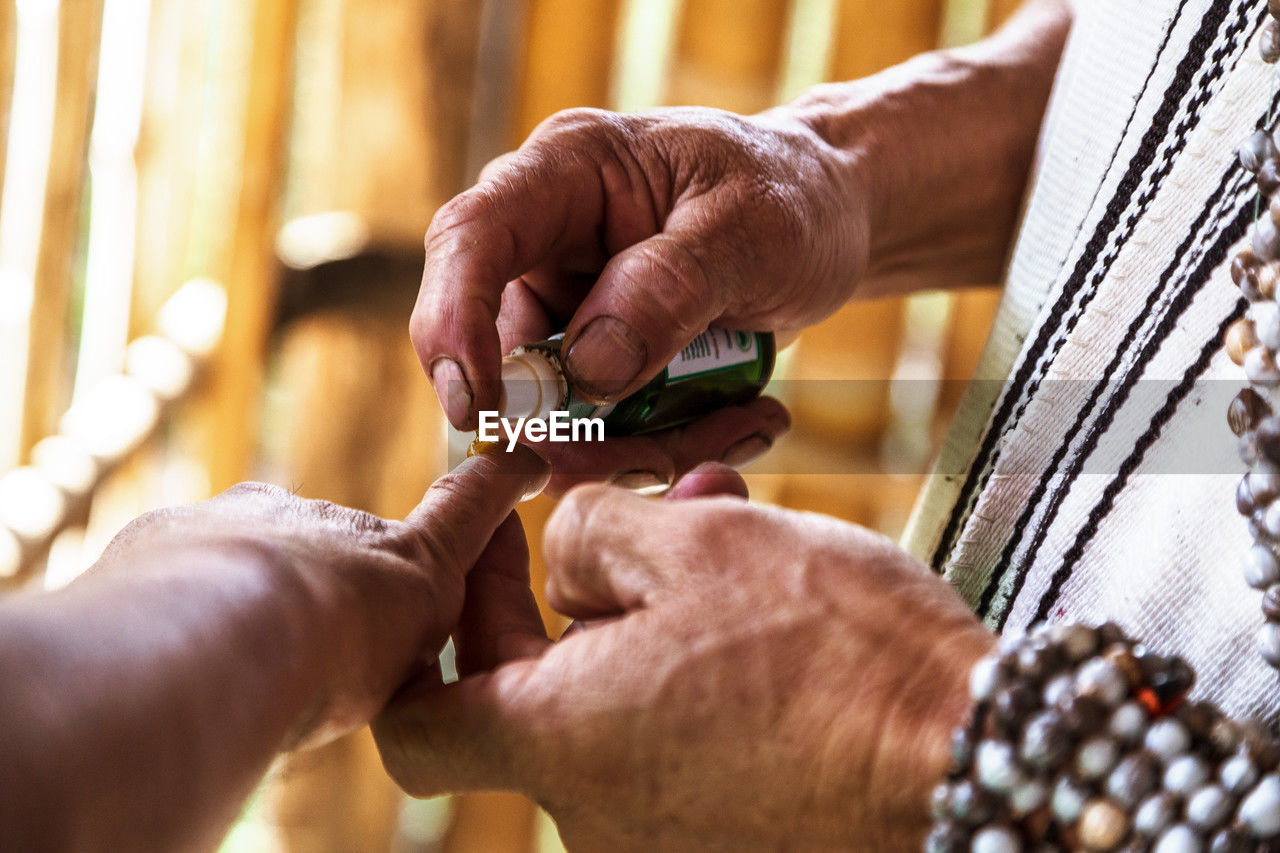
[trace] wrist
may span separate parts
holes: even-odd
[[[204,601],[223,639],[218,642],[239,662],[244,680],[261,682],[262,695],[273,697],[270,707],[272,720],[262,721],[280,727],[280,749],[291,749],[324,719],[330,694],[330,664],[341,652],[341,632],[334,628],[343,615],[343,603],[327,572],[318,572],[271,541],[258,542],[252,536],[183,543],[167,553],[157,552],[149,562],[156,573],[169,579],[173,596]],[[270,662],[262,656],[269,649]]]
[[[881,802],[874,804],[873,813],[892,817],[879,822],[886,833],[884,849],[919,849],[929,827],[929,794],[951,768],[953,733],[971,718],[974,705],[967,686],[973,667],[996,647],[996,636],[975,620],[952,632],[933,635],[931,650],[923,655],[898,693],[897,701],[885,718],[884,736],[876,742],[877,753],[871,766],[879,770],[866,788],[883,793]]]
[[[1039,135],[1039,129],[1070,18],[1057,4],[1041,3],[999,34],[968,48],[934,51],[862,80],[818,86],[779,111],[810,128],[842,165],[838,171],[848,203],[865,207],[870,239],[868,281],[858,288],[861,296],[887,295],[929,285],[989,284],[998,278],[1005,259]]]
[[[808,138],[834,188],[845,222],[863,224],[866,237],[870,240],[869,252],[874,256],[875,242],[887,231],[889,202],[894,194],[896,160],[888,155],[895,131],[887,119],[891,111],[883,99],[883,88],[874,77],[850,82],[820,84],[793,101],[763,113],[762,117],[785,123]]]

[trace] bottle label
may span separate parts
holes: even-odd
[[[747,331],[733,331],[712,327],[693,340],[667,367],[668,382],[682,381],[728,369],[757,360],[760,356],[758,338],[755,333]]]

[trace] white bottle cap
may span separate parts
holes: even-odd
[[[550,357],[535,350],[520,349],[503,359],[501,367],[501,380],[503,388],[503,395],[500,405],[501,416],[505,418],[547,418],[551,413],[566,406],[568,394],[568,384],[560,370]]]

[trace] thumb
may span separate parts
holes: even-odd
[[[510,452],[480,454],[466,459],[450,472],[433,483],[418,506],[406,517],[405,522],[417,535],[427,551],[430,562],[438,569],[451,569],[464,574],[474,565],[498,526],[524,497],[543,488],[549,477],[549,468],[543,460],[525,447],[518,445]]]
[[[734,247],[721,226],[706,223],[713,218],[700,204],[701,215],[672,215],[664,232],[629,247],[611,258],[566,329],[565,366],[576,388],[599,403],[622,399],[655,375],[724,311],[730,294],[744,291],[743,283],[750,274],[739,257],[750,254],[749,247]]]

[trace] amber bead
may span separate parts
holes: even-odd
[[[1080,843],[1088,850],[1111,850],[1124,839],[1128,831],[1128,819],[1123,810],[1113,803],[1103,799],[1096,799],[1087,804],[1077,825]]]
[[[1242,295],[1251,302],[1258,302],[1262,297],[1258,275],[1258,271],[1259,267],[1252,267],[1245,270],[1238,284]]]
[[[1165,659],[1152,656],[1143,661],[1146,672],[1146,684],[1137,693],[1137,698],[1153,717],[1165,716],[1178,708],[1194,683],[1194,672],[1179,658]]]

